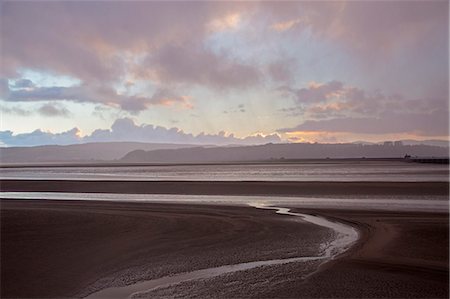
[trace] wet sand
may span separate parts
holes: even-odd
[[[354,247],[339,258],[322,265],[316,273],[305,277],[304,268],[295,264],[267,267],[263,271],[256,269],[243,272],[239,272],[202,281],[184,283],[168,288],[163,288],[143,294],[136,298],[155,298],[179,296],[218,298],[376,298],[449,298],[449,265],[448,245],[449,240],[448,213],[385,212],[327,210],[313,210],[297,209],[297,212],[317,214],[347,222],[359,228],[362,235],[360,240]]]
[[[7,179],[1,181],[0,189],[5,192],[9,191],[36,192],[77,192],[100,193],[157,194],[215,195],[255,195],[266,196],[270,195],[285,196],[342,196],[357,195],[361,196],[368,195],[385,196],[408,195],[418,196],[435,195],[448,196],[449,188],[449,182],[310,182],[236,181],[118,181],[97,180],[93,181],[83,180],[17,180]]]
[[[82,297],[106,287],[126,285],[135,282],[198,269],[251,261],[312,255],[316,254],[321,242],[333,236],[331,231],[311,224],[297,222],[284,215],[277,215],[272,211],[246,207],[144,203],[24,200],[1,200],[1,297]],[[146,293],[143,297],[223,297],[339,297],[343,298],[362,297],[397,297],[448,298],[449,269],[448,264],[448,213],[389,212],[297,209],[293,212],[317,214],[349,223],[358,228],[362,234],[360,241],[345,255],[320,267],[315,274],[307,276],[317,265],[304,265],[300,267],[298,263],[274,266],[228,274],[211,279],[188,282]]]
[[[276,214],[272,211],[247,207],[144,203],[75,201],[16,200],[1,200],[1,298],[21,297],[82,297],[106,287],[121,286],[142,280],[147,280],[193,270],[252,261],[317,255],[321,242],[333,238],[333,231],[311,224],[296,222]]]

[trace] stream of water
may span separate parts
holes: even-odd
[[[299,217],[304,221],[332,229],[336,232],[336,238],[332,241],[322,245],[320,255],[314,256],[258,261],[228,265],[192,271],[140,282],[128,286],[107,288],[89,295],[87,298],[91,299],[98,298],[131,298],[136,295],[150,291],[157,288],[167,287],[192,280],[213,278],[224,274],[253,269],[259,267],[277,265],[289,263],[321,260],[325,262],[337,256],[349,248],[358,238],[358,233],[355,228],[345,224],[329,220],[321,217],[305,214],[290,212],[290,209],[281,207],[266,206],[262,204],[249,204],[255,208],[275,210],[277,214],[279,214]]]

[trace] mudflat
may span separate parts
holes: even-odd
[[[1,297],[82,297],[106,287],[118,286],[193,270],[251,261],[317,255],[320,245],[333,237],[332,231],[308,223],[293,221],[293,217],[275,214],[271,211],[237,206],[81,201],[1,200]],[[448,213],[391,212],[299,209],[294,207],[295,212],[316,214],[348,223],[358,228],[361,234],[359,242],[339,258],[324,264],[314,273],[305,275],[305,266],[300,263],[263,267],[219,276],[211,279],[186,282],[145,293],[140,297],[190,296],[230,298],[235,297],[331,297],[352,298],[357,297],[448,298],[449,261],[448,254]]]
[[[176,296],[231,298],[398,298],[448,298],[449,292],[448,213],[387,212],[375,211],[311,210],[293,208],[297,212],[316,214],[349,223],[359,228],[361,235],[359,242],[348,251],[336,259],[322,265],[315,273],[305,276],[302,267],[295,263],[233,273],[207,280],[182,283],[170,288],[162,288],[143,294],[138,298],[156,298]]]
[[[333,238],[333,231],[312,224],[295,222],[289,217],[282,217],[271,211],[248,207],[116,202],[25,200],[1,200],[1,298],[56,297],[82,297],[106,287],[121,286],[135,282],[193,270],[245,262],[303,256],[317,256],[321,243]]]

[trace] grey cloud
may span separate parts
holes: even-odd
[[[9,91],[9,85],[8,80],[4,78],[0,78],[0,97],[4,97],[4,96],[8,95]]]
[[[8,146],[32,146],[50,144],[56,144],[63,145],[79,143],[80,139],[77,135],[80,131],[76,128],[71,129],[71,130],[60,133],[54,133],[44,132],[40,130],[36,130],[30,133],[16,134],[15,136],[12,131],[0,131],[0,142]]]
[[[179,82],[209,86],[215,88],[241,88],[253,85],[259,82],[260,78],[259,70],[253,66],[236,60],[224,54],[218,55],[207,49],[201,46],[193,45],[190,43],[182,46],[178,45],[168,45],[160,49],[155,53],[147,58],[146,65],[155,70],[159,79],[169,83]]]
[[[84,102],[95,101],[89,93],[87,86],[83,86],[63,87],[55,86],[53,87],[43,87],[25,88],[14,90],[9,90],[4,100],[11,101],[25,101],[33,101],[56,100],[68,100],[80,102]]]
[[[297,22],[289,32],[295,34],[300,30],[310,29],[314,33],[320,36],[325,36],[353,50],[356,55],[371,55],[372,62],[378,62],[378,58],[385,57],[386,53],[392,51],[398,47],[407,45],[414,46],[430,37],[434,40],[442,39],[448,44],[448,2],[442,1],[425,2],[421,1],[407,3],[400,1],[383,2],[371,1],[357,1],[347,2],[339,1],[311,2],[305,1],[291,7],[290,11],[275,10],[274,14],[280,22],[288,23],[301,17],[302,22]]]
[[[5,101],[16,102],[43,101],[50,101],[67,100],[75,102],[83,102],[98,103],[109,106],[118,106],[122,109],[136,114],[152,105],[164,105],[166,106],[181,105],[186,108],[191,108],[190,104],[187,97],[179,96],[172,91],[164,90],[156,90],[152,97],[148,97],[136,95],[131,96],[119,94],[113,89],[105,86],[95,86],[84,84],[76,86],[66,87],[53,86],[55,87],[37,87],[16,89],[12,90],[8,88],[4,96]]]
[[[50,144],[69,144],[89,142],[128,141],[134,141],[154,143],[158,143],[209,144],[223,145],[232,144],[260,144],[281,142],[280,135],[274,134],[264,136],[260,134],[253,136],[249,136],[242,138],[235,137],[233,134],[227,135],[223,132],[216,134],[209,134],[201,133],[197,135],[186,133],[182,130],[178,128],[168,128],[146,124],[140,125],[136,125],[132,119],[124,118],[115,120],[110,129],[100,129],[96,130],[90,135],[83,137],[79,137],[79,131],[77,128],[61,133],[51,133],[38,130],[28,133],[14,135],[12,131],[0,131],[0,142],[8,146],[26,146]]]
[[[53,104],[48,103],[46,104],[45,104],[38,109],[38,111],[41,115],[51,117],[56,117],[60,116],[62,117],[66,117],[70,115],[70,111],[66,108],[65,107]]]
[[[315,83],[311,83],[308,87],[298,88],[287,86],[278,87],[278,91],[285,95],[293,97],[296,103],[296,107],[286,107],[279,110],[290,116],[303,116],[310,119],[317,119],[347,117],[360,117],[365,118],[369,115],[375,117],[388,113],[394,112],[400,114],[419,113],[430,113],[436,110],[448,109],[448,105],[446,91],[442,91],[439,95],[435,90],[436,97],[410,99],[398,94],[387,95],[378,90],[370,92],[356,87],[346,85],[342,82],[338,81],[331,81],[323,84]]]
[[[435,97],[427,98],[409,99],[400,94],[386,95],[380,91],[368,92],[360,88],[348,86],[338,81],[333,81],[323,84],[313,84],[306,88],[297,89],[289,87],[284,87],[280,90],[294,95],[298,106],[280,109],[285,115],[303,116],[304,121],[296,127],[279,129],[279,132],[309,131],[342,132],[373,134],[400,133],[410,133],[420,135],[439,136],[448,134],[449,107],[445,89],[439,95],[437,91]]]
[[[18,69],[25,67],[40,70],[47,70],[76,77],[85,82],[100,84],[110,84],[122,76],[129,64],[119,55],[126,51],[141,54],[173,42],[184,43],[201,44],[208,31],[207,24],[212,20],[233,12],[246,4],[237,3],[177,2],[154,2],[150,1],[132,2],[88,2],[8,2],[2,4],[1,27],[3,73],[8,77],[14,77]],[[167,75],[173,75],[169,67]]]
[[[278,90],[287,94],[294,96],[295,100],[301,103],[310,103],[326,101],[326,96],[331,93],[339,91],[343,89],[343,83],[338,81],[332,81],[323,84],[317,85],[312,84],[306,88],[297,89],[287,86],[283,86],[278,88]]]
[[[281,108],[277,110],[287,116],[292,117],[297,117],[304,114],[304,110],[303,107],[299,106],[294,106],[296,107],[291,107]]]
[[[0,111],[4,112],[3,113],[19,115],[20,116],[27,116],[32,114],[32,112],[28,110],[18,107],[6,107],[2,106],[1,108],[0,106]]]
[[[236,106],[231,108],[228,110],[224,110],[223,112],[224,114],[233,113],[238,113],[236,112],[245,113],[246,111],[245,106],[244,104],[240,104]]]
[[[291,67],[296,62],[292,59],[288,59],[290,60],[284,59],[286,60],[280,60],[269,64],[267,68],[267,71],[269,75],[273,81],[282,82],[289,82],[292,80],[292,76],[293,76]]]
[[[20,79],[16,81],[15,81],[13,85],[14,88],[30,88],[34,87],[34,83],[31,80],[27,79]]]
[[[70,115],[70,111],[63,106],[58,104],[46,103],[38,108],[37,110],[30,110],[24,109],[20,107],[14,106],[11,107],[1,106],[0,109],[3,113],[12,114],[22,116],[28,116],[33,114],[37,112],[38,113],[44,116],[51,117],[66,117]]]
[[[196,144],[258,144],[272,142],[281,142],[280,137],[276,134],[265,136],[260,135],[254,136],[248,136],[244,138],[238,138],[231,134],[227,136],[222,132],[215,134],[209,134],[201,133],[197,135],[186,133],[182,130],[178,128],[168,128],[144,124],[145,125],[136,125],[130,118],[123,118],[115,121],[110,130],[96,130],[89,136],[85,137],[85,141],[93,142],[94,141],[130,141],[153,142],[185,143]]]

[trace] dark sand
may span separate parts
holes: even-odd
[[[310,224],[293,221],[290,216],[276,215],[273,211],[242,207],[197,205],[70,201],[18,200],[1,200],[1,297],[61,297],[84,296],[105,287],[125,285],[134,282],[197,269],[249,261],[312,255],[316,254],[320,242],[330,237],[330,231]],[[173,287],[159,289],[149,293],[147,297],[184,297],[188,296],[215,297],[396,297],[448,298],[448,240],[448,214],[344,211],[340,210],[310,210],[305,212],[320,214],[350,222],[362,231],[361,241],[341,258],[323,265],[318,272],[306,279],[302,279],[305,269],[297,263],[263,268],[230,274],[207,280],[183,283]]]
[[[321,241],[334,237],[332,231],[311,224],[292,221],[289,217],[281,217],[272,211],[243,207],[197,205],[72,201],[16,200],[1,200],[1,297],[61,297],[84,296],[108,286],[120,286],[141,280],[162,277],[170,274],[229,264],[260,260],[317,255]]]
[[[302,279],[303,269],[295,264],[271,267],[266,267],[263,272],[257,269],[227,275],[200,282],[186,282],[175,287],[156,290],[146,294],[140,298],[155,298],[176,296],[219,297],[225,298],[240,297],[263,298],[411,298],[449,298],[449,237],[448,214],[407,213],[324,210],[315,210],[293,209],[303,213],[308,212],[348,221],[359,227],[362,233],[362,239],[351,250],[337,259],[321,266],[319,271],[305,279]]]
[[[0,190],[5,191],[42,192],[78,192],[101,193],[158,194],[218,195],[258,195],[265,196],[269,195],[286,196],[329,196],[368,195],[385,196],[408,195],[420,196],[429,195],[448,195],[449,189],[449,182],[275,182],[253,181],[165,181],[111,181],[97,180],[93,181],[83,180],[8,180],[1,180]]]

